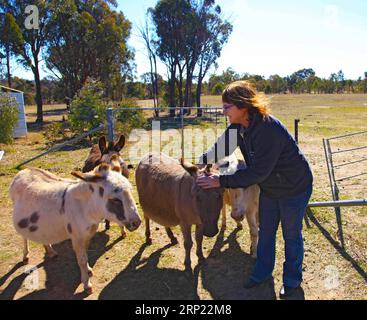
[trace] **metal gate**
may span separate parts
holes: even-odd
[[[341,207],[344,206],[363,206],[367,205],[367,199],[361,199],[344,201],[340,201],[340,183],[344,181],[350,180],[367,174],[367,170],[365,172],[363,167],[356,168],[355,172],[346,176],[340,177],[340,169],[346,168],[346,167],[367,161],[367,156],[361,154],[361,151],[367,149],[367,145],[364,144],[367,138],[367,131],[364,131],[323,139],[323,144],[331,191],[333,201],[329,202],[324,202],[310,203],[308,207],[334,207],[338,229],[338,233],[342,248],[345,247],[342,224]],[[354,145],[358,142],[360,144],[351,148],[341,149],[339,148],[335,150],[340,142],[344,139],[352,137]],[[345,155],[344,159],[336,159],[336,155],[341,155],[341,154]],[[352,157],[352,161],[348,160],[348,155]],[[359,137],[362,137],[361,141],[357,141]],[[331,141],[336,145],[332,146]]]

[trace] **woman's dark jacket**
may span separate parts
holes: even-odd
[[[227,188],[244,188],[254,184],[258,184],[261,190],[266,196],[276,199],[299,194],[306,190],[313,180],[312,172],[308,163],[295,141],[281,122],[273,116],[263,118],[260,114],[255,114],[252,118],[249,128],[245,128],[238,124],[231,124],[226,130],[222,136],[222,141],[218,141],[211,149],[201,157],[202,163],[216,162],[222,158],[231,154],[238,145],[245,159],[247,166],[246,168],[238,171],[232,175],[220,175],[220,186]],[[219,151],[219,145],[224,146]]]

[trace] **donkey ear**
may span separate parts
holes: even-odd
[[[79,171],[72,171],[71,174],[75,177],[80,179],[86,182],[93,183],[97,183],[105,179],[105,177],[97,173],[89,174],[91,173],[83,173]]]
[[[117,143],[115,144],[114,149],[114,150],[118,152],[124,147],[125,143],[125,136],[123,135],[121,135]]]
[[[102,136],[99,140],[99,148],[101,152],[101,154],[105,154],[108,153],[107,144],[107,142],[105,136]]]
[[[198,167],[192,164],[185,162],[181,157],[180,161],[181,165],[191,176],[195,177],[197,176],[198,168]]]

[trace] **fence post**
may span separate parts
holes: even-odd
[[[336,183],[334,170],[332,154],[330,143],[328,139],[326,139],[326,144],[327,150],[328,160],[330,164],[330,173],[332,181],[332,192],[334,202],[339,200],[339,191],[338,187]],[[341,208],[339,207],[335,207],[336,221],[337,221],[339,237],[341,244],[341,246],[344,250],[345,248],[342,223],[341,212]]]
[[[294,122],[295,136],[295,140],[298,145],[298,125],[300,121],[300,119],[295,119]]]
[[[181,157],[183,161],[184,159],[184,153],[185,155],[184,150],[184,118],[183,107],[181,107],[181,114],[180,112],[181,120]]]
[[[113,110],[112,108],[108,108],[107,111],[107,120],[108,136],[108,140],[109,142],[113,142],[114,140],[114,129],[113,114]]]

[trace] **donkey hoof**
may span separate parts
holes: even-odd
[[[191,267],[185,267],[184,275],[187,280],[191,280],[193,276],[193,271]]]
[[[151,238],[147,238],[145,243],[147,244],[145,245],[152,245],[152,239]]]
[[[171,240],[171,244],[174,245],[178,244],[178,240],[176,238],[172,238]]]
[[[185,264],[185,273],[188,274],[192,274],[193,270],[192,272],[191,261],[190,264],[186,263]]]
[[[24,257],[22,261],[23,264],[28,264],[29,262],[29,257]]]
[[[205,260],[204,256],[199,256],[198,259],[198,264],[205,264],[206,262],[206,258]]]
[[[92,286],[88,286],[84,288],[84,291],[87,295],[91,295],[93,293],[93,289]]]

